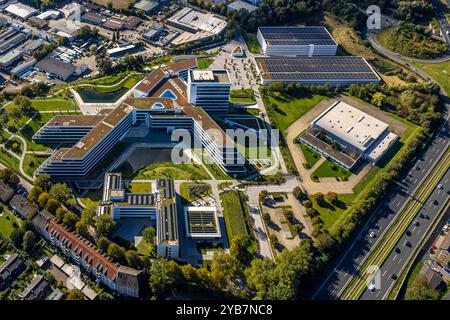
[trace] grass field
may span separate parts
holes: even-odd
[[[342,216],[344,212],[354,204],[354,194],[338,194],[339,203],[337,206],[329,205],[322,207],[318,206],[312,199],[314,209],[315,209],[319,212],[319,216],[323,222],[325,229],[330,230],[338,219]]]
[[[23,168],[26,173],[30,176],[32,177],[35,171],[48,157],[46,156],[34,154],[26,154],[24,159]]]
[[[14,225],[13,225],[16,220],[16,219],[11,213],[7,211],[3,211],[1,216],[0,217],[0,234],[2,234],[5,238],[9,239],[10,235],[14,230],[15,229]]]
[[[32,100],[32,107],[39,111],[50,111],[71,110],[79,110],[79,108],[74,99],[64,99],[60,98],[58,99],[36,99]]]
[[[431,76],[435,80],[441,85],[448,94],[450,94],[450,61],[445,62],[441,63],[426,64],[414,62],[410,62],[410,64],[415,66],[421,69]]]
[[[256,100],[254,96],[253,90],[250,88],[245,89],[231,90],[230,95],[230,101],[233,103],[256,103]]]
[[[80,198],[80,200],[85,206],[89,208],[94,207],[96,208],[100,203],[102,198],[102,190],[91,190],[82,198]]]
[[[137,182],[131,182],[130,184],[130,188],[129,188],[131,193],[143,194],[147,194],[152,192],[152,187],[151,183]]]
[[[27,142],[28,147],[28,151],[46,151],[49,147],[41,144],[37,144],[32,140],[32,136],[44,125],[51,119],[60,113],[42,113],[35,117],[27,124],[21,130],[20,134]]]
[[[300,96],[291,96],[281,93],[271,93],[263,96],[264,102],[274,121],[275,126],[282,131],[286,130],[289,126],[323,100],[329,98],[327,96],[315,94],[311,94]],[[269,107],[273,104],[273,108]]]
[[[15,157],[9,154],[4,148],[0,148],[0,163],[1,163],[7,167],[10,168],[14,169],[18,171],[19,169],[19,160]]]
[[[177,180],[206,180],[210,179],[208,174],[203,167],[197,164],[192,163],[186,164],[178,164],[167,162],[163,162],[150,165],[140,170],[132,176],[136,179],[152,179],[168,177]]]
[[[257,37],[255,33],[247,33],[243,32],[243,35],[247,44],[249,51],[254,54],[259,54],[261,53],[258,40],[257,41]]]
[[[320,160],[321,156],[320,154],[312,149],[308,146],[302,143],[300,143],[300,147],[305,157],[306,163],[303,164],[305,168],[309,169],[310,168],[311,168]]]
[[[229,242],[231,242],[234,237],[238,235],[248,235],[248,232],[244,215],[246,214],[241,201],[240,195],[238,191],[227,191],[220,194],[220,197],[223,209],[223,213],[227,231]]]
[[[328,160],[327,160],[317,168],[311,175],[312,180],[316,181],[320,178],[326,178],[333,177],[338,178],[342,181],[346,180],[351,176],[351,172],[350,172],[342,167]]]
[[[198,68],[198,69],[203,70],[210,68],[208,67],[215,61],[212,59],[202,58],[197,60]]]

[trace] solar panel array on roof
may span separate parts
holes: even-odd
[[[376,74],[364,59],[360,57],[299,57],[295,58],[256,58],[264,73],[263,77],[267,79],[277,80],[281,81],[285,80],[289,81],[316,80],[369,80],[378,81],[379,77]]]
[[[146,205],[150,206],[154,205],[154,198],[153,194],[127,194],[127,203],[131,205]]]
[[[336,44],[332,37],[327,31],[325,27],[315,26],[310,27],[260,27],[259,29],[266,42],[271,45],[307,45],[311,44],[320,45],[334,45]]]
[[[217,226],[215,223],[215,219],[214,212],[189,212],[188,214],[190,233],[193,234],[213,234],[217,233]]]

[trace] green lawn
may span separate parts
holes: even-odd
[[[10,234],[14,231],[15,228],[13,224],[16,220],[16,219],[11,213],[7,211],[3,211],[2,215],[0,217],[0,234],[2,234],[5,238],[9,239]]]
[[[184,204],[187,204],[197,199],[194,196],[194,198],[190,196],[190,190],[189,192],[190,187],[203,186],[204,186],[208,187],[207,191],[203,194],[204,196],[208,195],[212,193],[212,190],[210,184],[204,183],[199,183],[185,182],[180,185],[180,195],[182,200]]]
[[[82,198],[80,198],[80,200],[87,208],[94,207],[96,208],[100,203],[102,198],[102,190],[91,190]]]
[[[48,111],[71,110],[79,110],[78,106],[73,99],[64,99],[61,98],[57,99],[36,99],[32,100],[32,105],[36,110],[41,111]]]
[[[248,232],[244,215],[246,214],[241,199],[239,192],[234,190],[232,191],[227,191],[220,194],[220,197],[223,209],[223,213],[226,226],[228,237],[230,243],[235,236],[240,235],[248,235]]]
[[[342,167],[328,160],[327,160],[317,168],[311,175],[312,180],[317,181],[318,181],[318,178],[336,177],[343,181],[347,180],[351,175],[351,172],[350,172]]]
[[[20,134],[27,142],[28,147],[28,151],[46,151],[50,147],[42,144],[37,144],[32,140],[32,136],[43,126],[51,119],[55,116],[61,113],[42,113],[35,117],[27,124],[21,130]]]
[[[448,62],[438,63],[426,64],[414,62],[409,62],[410,64],[415,66],[421,69],[431,76],[435,80],[443,87],[448,94],[450,94],[450,61],[446,61]]]
[[[309,94],[305,96],[291,96],[281,93],[271,93],[263,96],[265,105],[275,126],[282,131],[286,130],[291,125],[297,120],[309,111],[316,105],[323,100],[329,98],[327,96],[315,94]]]
[[[137,252],[142,255],[147,256],[151,254],[152,248],[151,244],[150,244],[143,239],[142,239],[140,243],[138,244],[137,248]]]
[[[342,216],[344,212],[354,204],[354,194],[338,194],[339,204],[336,206],[329,204],[327,206],[323,207],[318,206],[316,202],[312,199],[314,209],[315,209],[319,212],[319,216],[323,222],[325,229],[330,230],[339,218]]]
[[[48,157],[46,156],[35,154],[26,154],[24,159],[23,168],[26,173],[30,176],[32,177],[35,171]]]
[[[15,157],[11,155],[3,148],[1,148],[0,151],[0,162],[7,167],[10,168],[16,169],[18,172],[19,168],[19,160]]]
[[[147,194],[152,192],[152,187],[151,183],[143,182],[131,182],[130,185],[130,192],[132,193],[143,194]]]
[[[198,69],[203,70],[208,69],[209,67],[214,61],[213,59],[201,58],[202,59],[197,59]]]
[[[307,167],[307,169],[311,168],[320,160],[321,156],[318,152],[314,151],[313,149],[306,145],[302,143],[300,143],[300,147],[305,157],[306,163],[303,164],[306,169]]]
[[[212,178],[208,174],[202,166],[197,164],[192,163],[186,164],[179,164],[168,162],[163,162],[161,163],[152,164],[140,170],[132,176],[136,179],[154,179],[168,177],[177,180],[207,180]]]
[[[255,33],[247,33],[243,31],[243,35],[247,44],[249,51],[254,54],[259,54],[260,52],[259,43],[257,37]]]
[[[9,150],[20,156],[23,152],[23,145],[21,140],[16,137],[12,137],[6,144],[5,142],[5,147]],[[15,147],[17,148],[12,148]]]
[[[253,90],[250,88],[245,88],[247,89],[243,89],[231,90],[230,95],[230,101],[233,103],[256,103],[256,99],[255,99]]]

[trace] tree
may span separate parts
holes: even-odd
[[[70,228],[76,227],[75,226],[76,224],[79,220],[78,216],[74,213],[70,211],[68,211],[64,216],[63,220],[62,222],[67,226]]]
[[[225,291],[230,291],[234,290],[235,284],[237,279],[241,273],[238,260],[233,256],[226,253],[223,249],[219,249],[214,251],[213,258],[211,264],[211,279],[216,288],[220,288]]]
[[[0,180],[2,180],[8,185],[14,189],[16,189],[20,181],[20,180],[17,174],[14,170],[9,168],[5,168],[5,169],[0,170]]]
[[[276,275],[275,274],[275,270],[276,266],[274,262],[267,258],[262,259],[256,259],[252,260],[251,265],[245,272],[246,281],[250,288],[254,290],[256,294],[259,299],[267,299],[274,283]]]
[[[19,228],[17,228],[13,230],[10,235],[10,238],[15,247],[20,248],[21,248],[23,242],[23,238],[25,233],[23,229]]]
[[[20,111],[24,112],[28,112],[32,110],[32,106],[31,101],[30,99],[24,96],[19,95],[14,98],[14,104],[19,107]]]
[[[104,252],[107,252],[110,242],[105,236],[100,236],[97,242],[97,247]]]
[[[23,250],[29,253],[31,252],[35,245],[37,240],[37,238],[33,232],[31,231],[26,231],[23,237],[23,241],[22,246]]]
[[[5,113],[4,113],[0,115],[0,128],[5,128],[7,125],[9,121],[9,118],[7,114]]]
[[[55,214],[57,209],[60,207],[60,203],[55,199],[51,198],[49,198],[46,204],[45,209],[51,213]]]
[[[264,202],[269,196],[269,194],[267,190],[262,190],[259,195],[259,200],[260,202]]]
[[[49,196],[57,200],[62,203],[67,203],[68,200],[72,198],[72,190],[64,183],[59,183],[52,185],[49,191]]]
[[[22,115],[20,108],[14,105],[13,105],[7,109],[7,115],[15,120],[13,121],[17,123],[17,119],[19,119]]]
[[[253,257],[253,255],[250,250],[251,244],[252,246],[252,241],[248,235],[238,235],[233,238],[233,239],[231,243],[230,250],[230,254],[236,258],[241,264],[243,266],[248,266],[250,263]]]
[[[85,221],[88,225],[94,225],[95,223],[96,212],[96,208],[94,206],[90,206],[83,209],[81,216],[81,220]]]
[[[386,100],[386,95],[380,92],[376,92],[372,97],[371,104],[372,104],[378,107],[382,107],[384,104]]]
[[[145,241],[150,244],[153,244],[155,240],[156,234],[155,228],[151,227],[147,227],[142,233],[142,236]]]
[[[99,235],[103,235],[107,237],[115,230],[116,226],[116,222],[112,219],[110,215],[104,214],[97,217],[97,220],[95,224],[97,232]]]
[[[307,208],[312,208],[313,206],[312,202],[308,199],[306,200],[304,200],[301,202],[304,207]]]
[[[40,187],[36,186],[30,190],[30,191],[28,195],[28,200],[32,202],[33,203],[38,204],[38,200],[40,195],[44,192],[43,191]]]
[[[67,300],[84,300],[85,298],[84,294],[81,291],[76,289],[71,289],[73,290],[69,290],[67,296]]]
[[[51,186],[52,185],[50,176],[47,174],[41,174],[35,179],[34,184],[35,187],[39,187],[40,188],[44,191],[49,191],[49,190]]]
[[[119,262],[123,262],[125,259],[125,249],[115,243],[110,243],[110,244],[107,251],[108,256]]]
[[[293,193],[294,197],[300,201],[301,201],[307,198],[307,196],[299,186],[297,186],[293,189]]]
[[[140,267],[141,263],[141,261],[137,252],[133,250],[128,250],[125,254],[125,258],[128,266],[137,269]]]
[[[40,194],[38,198],[38,204],[40,208],[42,208],[46,207],[47,203],[49,199],[49,196],[47,192],[44,192]]]
[[[88,225],[85,220],[80,220],[76,222],[75,227],[78,233],[84,237],[86,237],[88,234]]]
[[[320,192],[319,192],[315,194],[314,197],[316,201],[316,202],[319,206],[323,206],[325,203],[324,195]]]
[[[432,288],[428,287],[426,279],[424,276],[419,274],[416,277],[406,292],[406,299],[409,300],[437,300],[438,298],[438,292]]]
[[[67,209],[63,208],[64,207],[60,207],[56,209],[55,214],[58,220],[63,221],[66,214],[68,212]]]
[[[334,204],[335,205],[338,201],[338,197],[336,193],[337,192],[329,191],[326,196],[326,200],[332,204]]]
[[[272,222],[270,214],[268,212],[264,212],[263,215],[263,219],[266,224],[270,224]]]
[[[273,246],[277,246],[279,243],[279,241],[276,235],[274,234],[270,234],[269,237],[269,239]]]
[[[153,261],[150,271],[149,285],[154,294],[159,295],[167,291],[172,288],[175,288],[179,284],[182,279],[182,274],[179,265],[175,262],[171,260],[161,259],[157,259]]]

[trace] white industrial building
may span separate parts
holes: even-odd
[[[25,20],[32,16],[37,14],[38,10],[19,2],[10,5],[5,8],[5,11],[9,14],[20,19]]]
[[[326,157],[336,162],[347,169],[351,169],[361,157],[369,161],[375,165],[398,139],[397,135],[389,131],[389,125],[374,117],[342,101],[338,101],[334,103],[311,122],[311,126],[299,139]],[[326,140],[320,137],[321,134],[325,134]],[[330,145],[337,142],[338,147]]]
[[[294,26],[284,26],[276,27],[258,27],[257,38],[264,54],[271,56],[294,56],[332,56],[336,55],[338,45],[326,28],[321,26],[310,26],[306,27]]]

